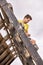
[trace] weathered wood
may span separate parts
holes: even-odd
[[[41,58],[35,49],[34,46],[31,43],[30,41],[29,38],[27,38],[27,36],[25,34],[23,29],[22,26],[18,22],[15,16],[11,10],[9,9],[6,0],[0,0],[0,7],[1,7],[1,9],[4,16],[4,21],[3,18],[0,16],[0,18],[1,18],[0,20],[0,30],[4,26],[5,29],[7,33],[7,36],[6,36],[3,38],[0,33],[0,41],[1,43],[0,43],[0,48],[1,50],[0,50],[0,53],[1,55],[0,55],[0,63],[1,65],[8,65],[8,64],[10,65],[10,63],[16,58],[16,56],[19,56],[21,60],[21,61],[24,61],[22,62],[24,65],[36,65],[34,63],[32,60],[34,60],[37,65],[43,65],[43,62]],[[30,57],[26,57],[24,51],[26,51],[27,49],[28,53],[30,54]],[[6,42],[9,38],[11,42],[10,43],[8,46]],[[19,36],[18,36],[18,39],[16,40],[17,37],[17,34],[16,33],[18,33]],[[13,22],[13,25],[11,24],[11,21]],[[2,19],[2,22],[1,22],[1,19]],[[23,49],[26,48],[26,50]],[[17,32],[15,33],[15,31]],[[14,50],[14,53],[13,53]],[[19,39],[19,38],[21,38]],[[12,48],[14,48],[12,49]],[[9,43],[9,42],[8,42]],[[30,58],[31,57],[31,58]]]

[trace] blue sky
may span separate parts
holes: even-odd
[[[12,4],[14,11],[14,13],[16,15],[17,19],[23,19],[23,18],[26,14],[30,14],[32,17],[33,20],[29,24],[30,25],[29,32],[30,32],[32,38],[36,40],[37,44],[39,46],[39,49],[38,52],[42,58],[43,60],[43,0],[7,0],[8,2]],[[19,59],[18,57],[11,65],[23,65],[21,64],[20,60],[16,60]],[[18,63],[19,62],[19,63]],[[18,64],[17,63],[18,63]]]

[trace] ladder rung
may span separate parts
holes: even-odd
[[[9,51],[11,50],[7,49],[3,52],[4,53],[0,55],[0,61],[1,61],[11,52]]]

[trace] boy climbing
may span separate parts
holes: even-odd
[[[37,50],[38,48],[36,44],[36,41],[30,38],[31,35],[30,35],[28,31],[29,25],[26,23],[29,23],[32,19],[32,17],[28,14],[24,16],[23,20],[22,20],[17,21],[23,26],[24,30],[25,33],[27,37],[29,37],[32,44],[33,45],[36,47]]]

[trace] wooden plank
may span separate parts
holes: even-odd
[[[6,0],[0,0],[0,5],[3,6],[7,3]]]
[[[13,57],[12,53],[9,53],[6,57],[1,63],[3,65],[4,65]]]
[[[0,43],[0,55],[4,52],[4,48]]]
[[[2,41],[3,38],[2,35],[0,34],[0,42]],[[1,43],[0,43],[1,44]]]
[[[7,58],[7,56],[9,53],[10,52],[9,49],[6,49],[0,56],[0,63],[6,56]]]

